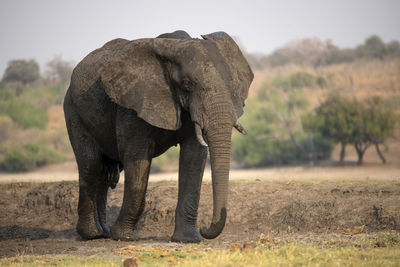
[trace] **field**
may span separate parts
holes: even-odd
[[[120,266],[124,260],[134,258],[140,266],[156,264],[175,265],[215,265],[236,266],[320,264],[381,265],[400,265],[400,169],[393,165],[385,167],[371,164],[363,167],[329,167],[309,168],[301,167],[254,170],[247,172],[254,177],[238,178],[244,171],[232,171],[229,200],[228,220],[223,234],[215,240],[207,240],[195,245],[173,243],[169,241],[174,228],[174,212],[177,195],[177,183],[175,179],[163,180],[166,176],[151,177],[148,191],[145,211],[138,225],[140,240],[136,242],[125,242],[102,239],[87,241],[81,240],[74,229],[77,219],[78,184],[76,180],[59,182],[31,182],[9,183],[4,177],[0,177],[2,197],[0,201],[0,265],[49,265],[56,264],[69,265]],[[202,190],[198,221],[199,226],[208,225],[211,218],[212,191],[210,181],[206,177]],[[117,188],[109,191],[107,220],[110,224],[116,219],[122,200],[123,186],[120,182]]]
[[[25,87],[26,92],[19,95],[21,103],[41,104],[47,113],[48,122],[43,129],[25,128],[9,118],[3,117],[3,129],[7,129],[0,138],[0,161],[9,148],[29,142],[42,144],[61,153],[69,161],[43,167],[26,173],[0,173],[0,266],[55,266],[121,266],[126,259],[141,266],[167,265],[194,266],[289,266],[293,265],[400,266],[400,124],[397,123],[394,134],[380,147],[389,164],[382,165],[373,145],[366,152],[363,166],[356,166],[357,155],[352,145],[347,145],[344,165],[338,166],[340,148],[337,144],[330,158],[312,164],[236,170],[238,163],[232,164],[227,224],[221,236],[214,240],[205,240],[198,244],[182,244],[169,242],[174,226],[174,216],[177,197],[177,159],[161,158],[158,169],[165,172],[151,174],[144,213],[138,225],[139,242],[125,242],[102,239],[86,241],[81,239],[76,232],[78,192],[77,169],[67,136],[61,102],[65,86],[43,88],[39,86]],[[392,104],[396,114],[400,114],[400,93],[399,58],[382,60],[374,59],[361,59],[350,62],[316,67],[292,64],[255,70],[255,77],[249,95],[249,99],[256,99],[262,90],[269,90],[293,74],[301,73],[324,78],[325,86],[310,85],[300,88],[309,104],[302,112],[306,112],[320,105],[329,93],[336,92],[351,98],[363,99],[373,95],[380,96]],[[210,179],[211,175],[209,168],[205,171],[198,220],[199,227],[209,225],[211,218],[212,192]],[[124,181],[121,177],[120,184],[108,194],[107,221],[110,225],[116,220],[122,201]],[[248,105],[245,114],[251,112],[252,105]],[[247,127],[244,115],[240,121]],[[10,103],[9,99],[4,99],[3,104]]]

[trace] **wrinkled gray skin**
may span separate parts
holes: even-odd
[[[184,30],[161,35],[157,38],[133,40],[115,39],[89,54],[74,69],[64,103],[64,110],[69,137],[76,157],[79,171],[79,195],[77,232],[84,238],[88,239],[111,236],[114,240],[137,240],[135,226],[143,210],[151,160],[176,144],[180,145],[178,204],[176,208],[175,226],[172,241],[197,242],[204,238],[215,238],[223,231],[226,218],[232,127],[242,130],[236,119],[241,116],[253,74],[237,45],[228,34],[221,32],[206,35],[201,39],[192,39]],[[213,218],[209,228],[197,229],[197,214],[203,173],[207,155],[206,139],[209,146],[212,171],[213,197]],[[106,223],[106,204],[108,187],[115,188],[121,169],[125,170],[124,198],[119,217],[110,230]]]

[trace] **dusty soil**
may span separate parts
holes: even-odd
[[[369,235],[389,230],[400,232],[400,182],[356,183],[329,181],[323,183],[291,182],[278,183],[269,181],[255,180],[250,182],[236,181],[230,184],[228,219],[224,232],[217,240],[205,241],[205,246],[216,247],[228,247],[234,242],[242,242],[250,240],[257,240],[261,233],[281,239],[293,237],[297,239],[322,240],[339,236],[353,238],[351,234],[363,233]],[[56,254],[114,256],[115,249],[133,244],[132,243],[102,239],[87,241],[81,240],[74,229],[77,219],[78,184],[74,182],[54,182],[50,183],[24,183],[0,184],[0,257],[4,257],[25,254]],[[157,247],[180,247],[186,245],[169,242],[174,226],[174,212],[177,196],[177,181],[151,182],[148,190],[145,211],[138,225],[138,232],[142,239],[134,245]],[[199,226],[207,226],[211,218],[212,192],[210,183],[205,181],[202,191],[198,222]],[[116,220],[122,200],[123,185],[119,184],[116,189],[109,191],[107,218],[109,224]]]

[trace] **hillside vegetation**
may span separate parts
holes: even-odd
[[[256,76],[251,87],[244,114],[239,120],[249,134],[245,137],[234,132],[233,141],[233,160],[236,165],[243,167],[295,164],[318,164],[331,160],[344,162],[356,159],[360,165],[365,161],[399,163],[396,156],[400,153],[399,137],[400,87],[400,44],[396,41],[385,43],[377,36],[371,36],[363,44],[351,49],[340,49],[329,41],[323,42],[317,39],[306,39],[292,42],[268,55],[258,55],[246,54]],[[62,108],[62,102],[72,69],[72,64],[57,57],[47,64],[45,73],[40,74],[38,63],[33,60],[14,60],[9,62],[0,84],[0,169],[4,171],[26,171],[51,163],[74,159],[66,131]],[[179,149],[175,147],[152,162],[156,170],[164,170],[178,161]]]
[[[64,94],[68,84],[68,80],[72,70],[72,65],[58,57],[48,63],[46,72],[43,77],[39,75],[39,65],[33,60],[14,60],[9,62],[0,85],[0,169],[7,172],[29,171],[44,165],[62,161],[72,157],[72,152],[70,147],[61,106]]]

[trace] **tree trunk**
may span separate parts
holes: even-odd
[[[364,144],[360,142],[356,142],[354,145],[358,155],[358,160],[357,164],[360,165],[364,164],[363,163],[363,157],[365,152],[370,145],[370,143],[366,143]]]
[[[363,161],[364,151],[360,150],[357,150],[358,158],[357,165],[362,165],[363,163]]]
[[[340,157],[339,164],[343,165],[342,164],[344,163],[345,153],[346,143],[342,142],[341,143],[341,148]]]
[[[375,147],[378,154],[383,164],[386,164],[386,160],[381,151],[379,147],[379,144],[377,143],[375,143]]]

